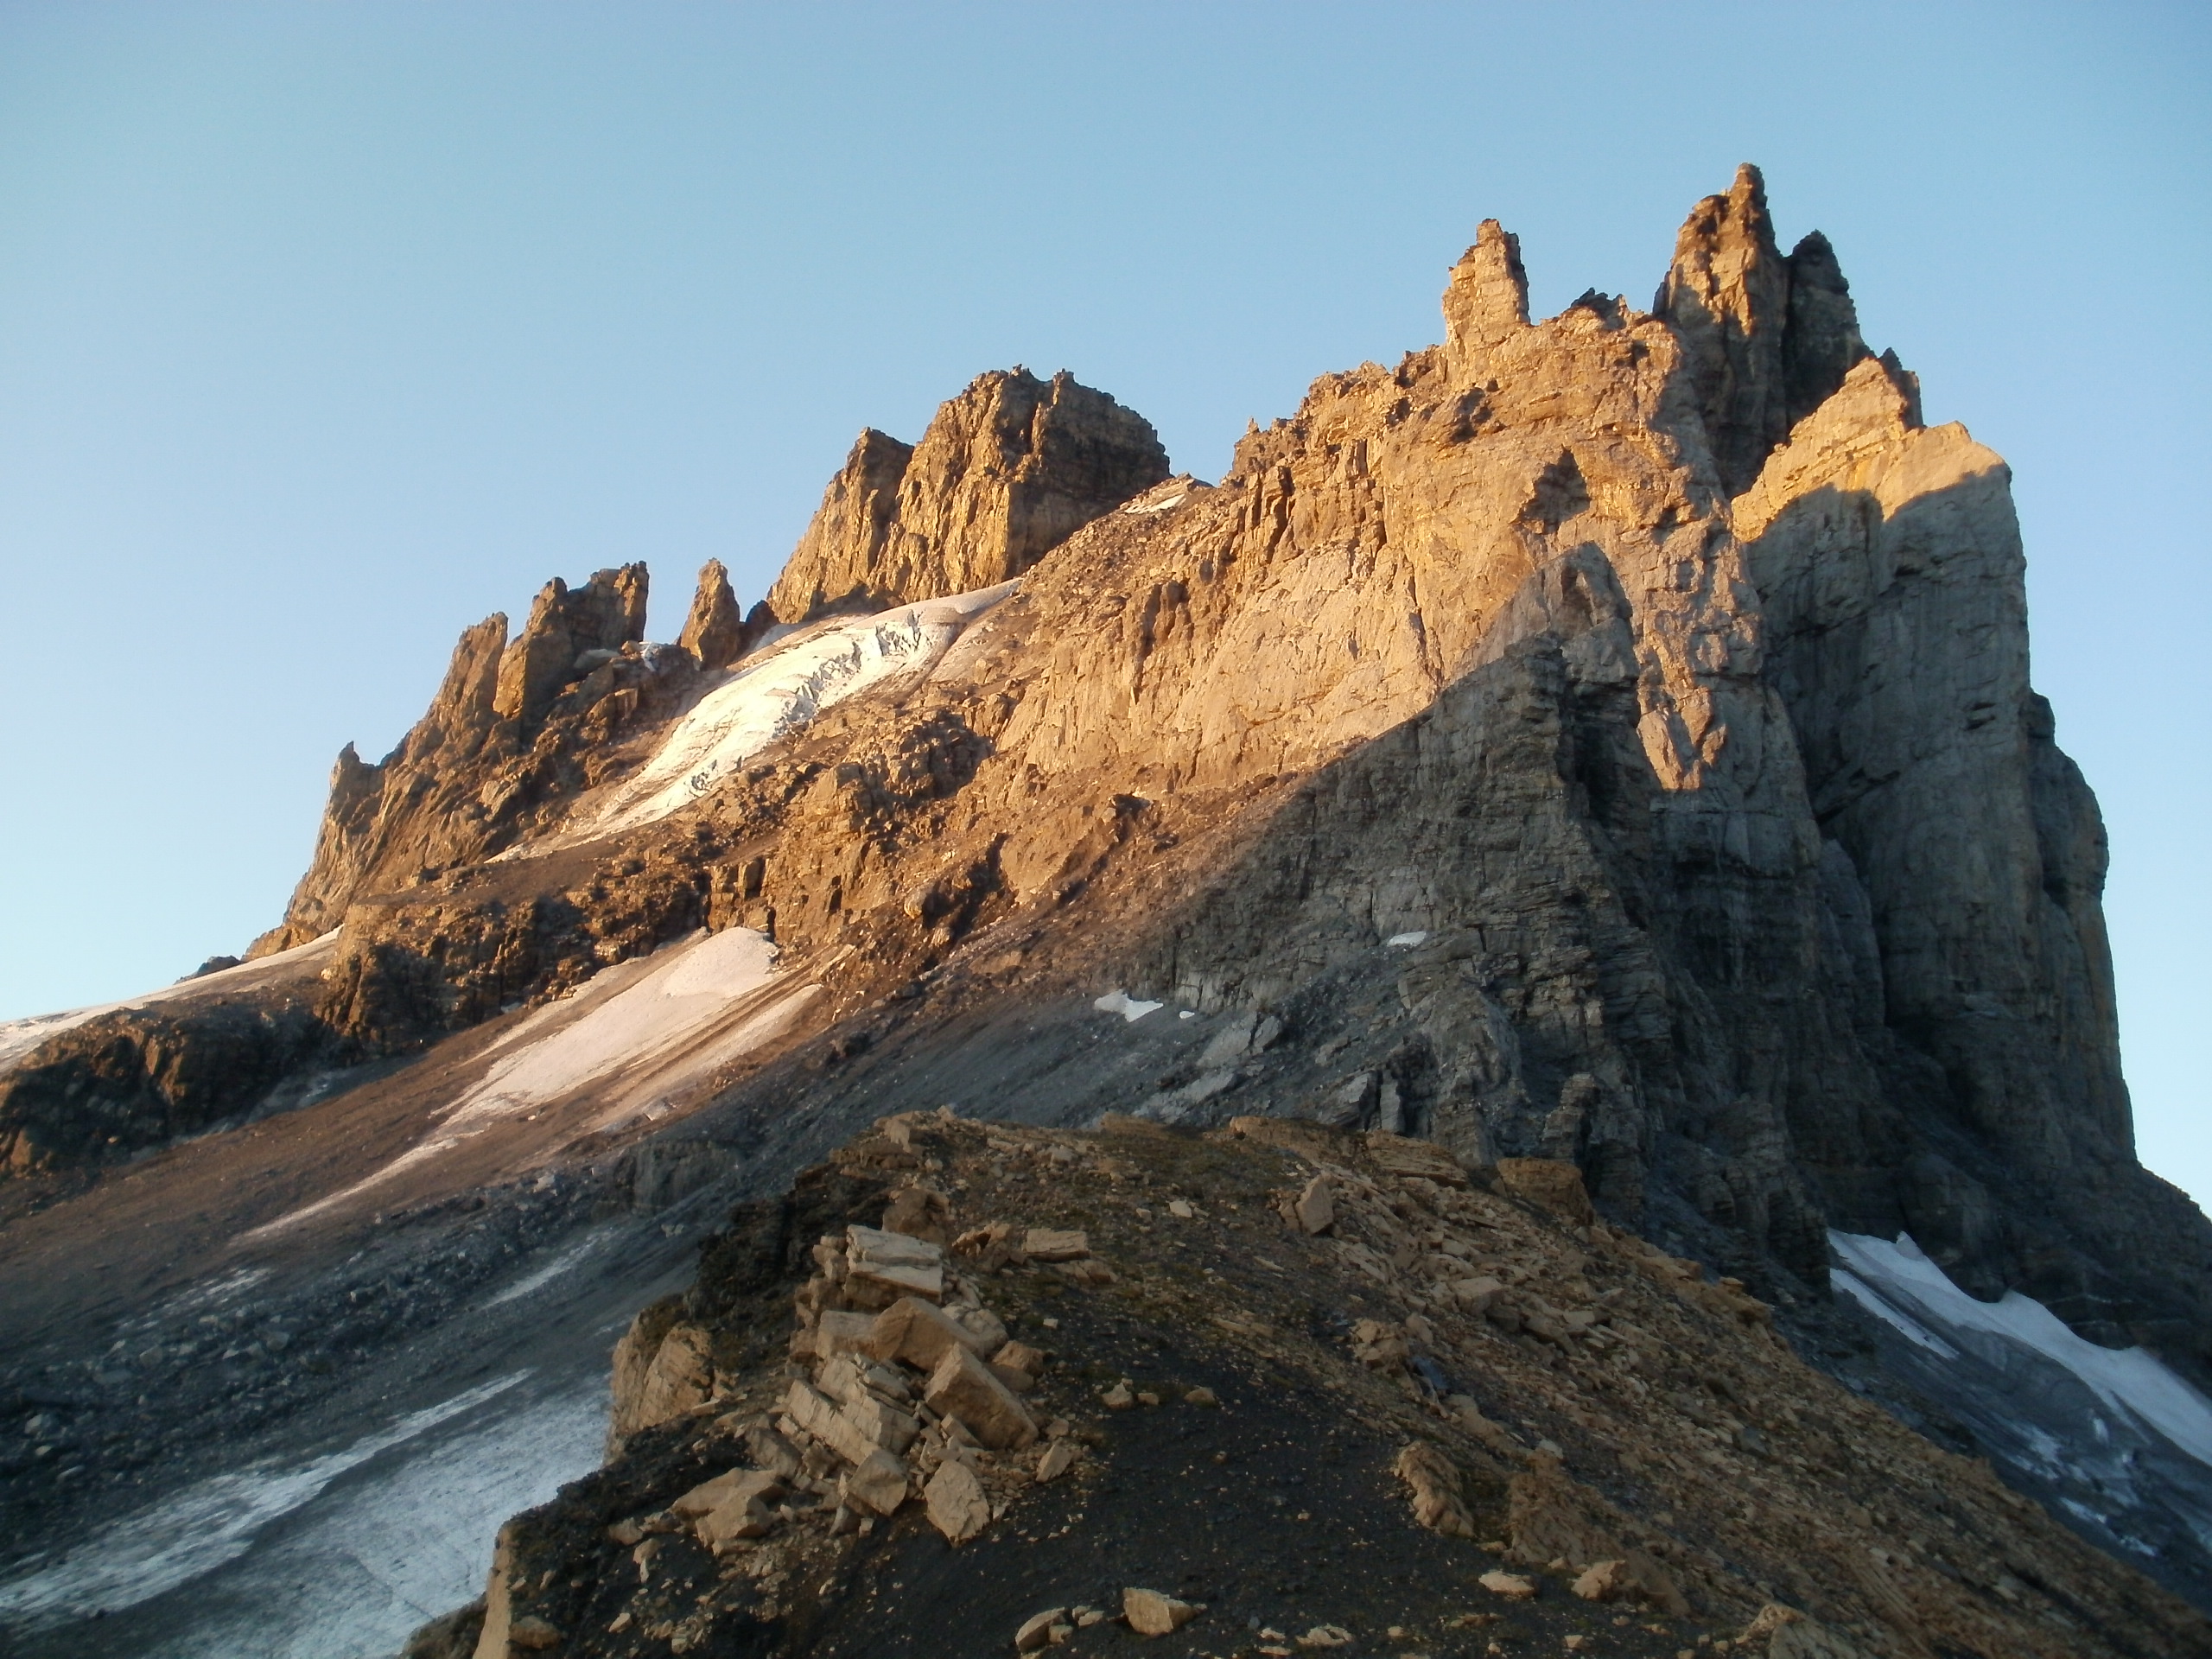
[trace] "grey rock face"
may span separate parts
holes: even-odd
[[[1779,255],[1759,170],[1745,164],[1727,193],[1699,202],[1679,233],[1674,264],[1653,305],[1681,340],[1712,453],[1724,486],[1733,494],[1751,484],[1773,448],[1837,389],[1853,364],[1867,355],[1847,283],[1829,242],[1816,231],[1802,240],[1786,260]]]

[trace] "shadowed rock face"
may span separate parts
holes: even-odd
[[[292,995],[274,1007],[229,1001],[188,1014],[141,1008],[99,1016],[53,1039],[0,1081],[0,1168],[18,1174],[126,1162],[135,1154],[205,1130],[220,1120],[263,1103],[301,1069],[330,1058],[334,1036],[304,995]]]
[[[864,430],[767,600],[779,620],[798,623],[833,609],[872,609],[983,588],[1022,574],[1076,529],[1168,476],[1166,456],[1148,422],[1063,372],[1047,384],[1020,369],[983,375],[939,410],[919,444],[912,448],[874,429]]]

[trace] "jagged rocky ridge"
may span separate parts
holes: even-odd
[[[2099,904],[2105,853],[2094,804],[2029,683],[2021,551],[2003,462],[1955,426],[1925,428],[1910,374],[1866,348],[1833,251],[1816,235],[1780,253],[1755,171],[1693,210],[1651,314],[1598,293],[1533,323],[1515,240],[1490,223],[1450,276],[1441,346],[1317,381],[1294,417],[1249,435],[1217,486],[1172,479],[1148,426],[1072,380],[987,375],[944,410],[915,449],[866,433],[767,602],[744,619],[722,570],[709,566],[678,648],[644,645],[642,566],[545,590],[517,640],[497,617],[465,633],[432,709],[379,767],[341,755],[314,864],[263,957],[340,931],[284,993],[313,1010],[269,1072],[239,1068],[232,1096],[163,1116],[175,1033],[159,1052],[106,1014],[35,1049],[0,1085],[0,1134],[24,1170],[113,1156],[266,1102],[271,1077],[410,1052],[703,928],[758,927],[826,992],[791,1037],[834,1065],[872,1047],[988,1077],[1025,1012],[1113,988],[1274,1024],[1268,1048],[1206,1056],[1109,1099],[1064,1055],[1023,1074],[1029,1099],[1073,1114],[1114,1104],[1195,1127],[1254,1110],[1433,1137],[1476,1167],[1530,1154],[1576,1163],[1608,1219],[1717,1264],[1785,1306],[1826,1295],[1827,1229],[1914,1238],[1977,1294],[2023,1289],[2101,1342],[2142,1342],[2202,1380],[2212,1359],[2204,1221],[2133,1160]],[[705,701],[875,603],[913,606],[1018,576],[1021,584],[874,691],[813,710],[675,813],[595,837],[594,813]],[[59,1129],[91,1112],[122,1125],[111,1140]]]

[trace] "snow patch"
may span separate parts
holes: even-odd
[[[1426,930],[1401,932],[1394,935],[1384,940],[1385,948],[1409,948],[1417,947],[1424,944],[1429,936]]]
[[[1094,1000],[1094,1009],[1103,1013],[1121,1014],[1127,1023],[1134,1023],[1164,1006],[1163,1002],[1142,1001],[1129,997],[1125,991],[1118,988]]]
[[[490,1296],[481,1304],[486,1309],[502,1306],[529,1295],[582,1263],[607,1241],[607,1235],[594,1234],[553,1256],[550,1260]]]
[[[813,719],[823,709],[893,677],[932,666],[971,620],[1014,592],[1019,583],[1012,582],[974,592],[893,608],[868,617],[828,620],[750,652],[677,721],[652,758],[566,838],[598,837],[658,819],[713,790],[758,752]]]
[[[821,988],[812,983],[786,987],[777,982],[773,943],[753,929],[732,928],[715,934],[696,934],[647,957],[609,968],[573,996],[533,1011],[486,1051],[490,1070],[448,1108],[433,1136],[365,1178],[255,1230],[248,1238],[270,1236],[354,1198],[502,1122],[524,1117],[591,1087],[603,1090],[607,1102],[588,1127],[598,1130],[666,1114],[669,1096],[783,1031]]]
[[[1832,1268],[1832,1285],[1847,1292],[1866,1310],[1919,1345],[1946,1359],[1958,1359],[1960,1351],[1885,1300],[1872,1286],[1845,1268]]]
[[[334,929],[303,944],[208,975],[185,979],[143,995],[99,1005],[0,1021],[0,1075],[3,1075],[26,1054],[49,1038],[105,1014],[212,994],[225,994],[246,989],[306,965],[333,950],[340,931]]]
[[[1853,1281],[1940,1332],[1982,1334],[2024,1347],[2065,1368],[2113,1410],[2149,1427],[2197,1462],[2212,1466],[2212,1402],[2144,1349],[2105,1349],[2075,1334],[2042,1304],[2015,1291],[1995,1303],[1982,1303],[1963,1291],[1904,1233],[1893,1243],[1875,1236],[1830,1232],[1829,1242],[1849,1271],[1838,1276],[1855,1296]]]

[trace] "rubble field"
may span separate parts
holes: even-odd
[[[1470,1171],[1433,1143],[1258,1117],[1203,1134],[1109,1116],[1096,1132],[1045,1131],[915,1112],[888,1119],[706,1241],[696,1283],[642,1313],[615,1351],[613,1433],[607,1465],[503,1529],[486,1599],[418,1632],[410,1659],[468,1654],[944,1656],[1046,1650],[1235,1656],[1760,1653],[1804,1659],[2212,1653],[2212,1625],[2179,1600],[2078,1540],[1977,1462],[1942,1451],[1800,1361],[1745,1288],[1596,1219],[1573,1165],[1528,1158]]]

